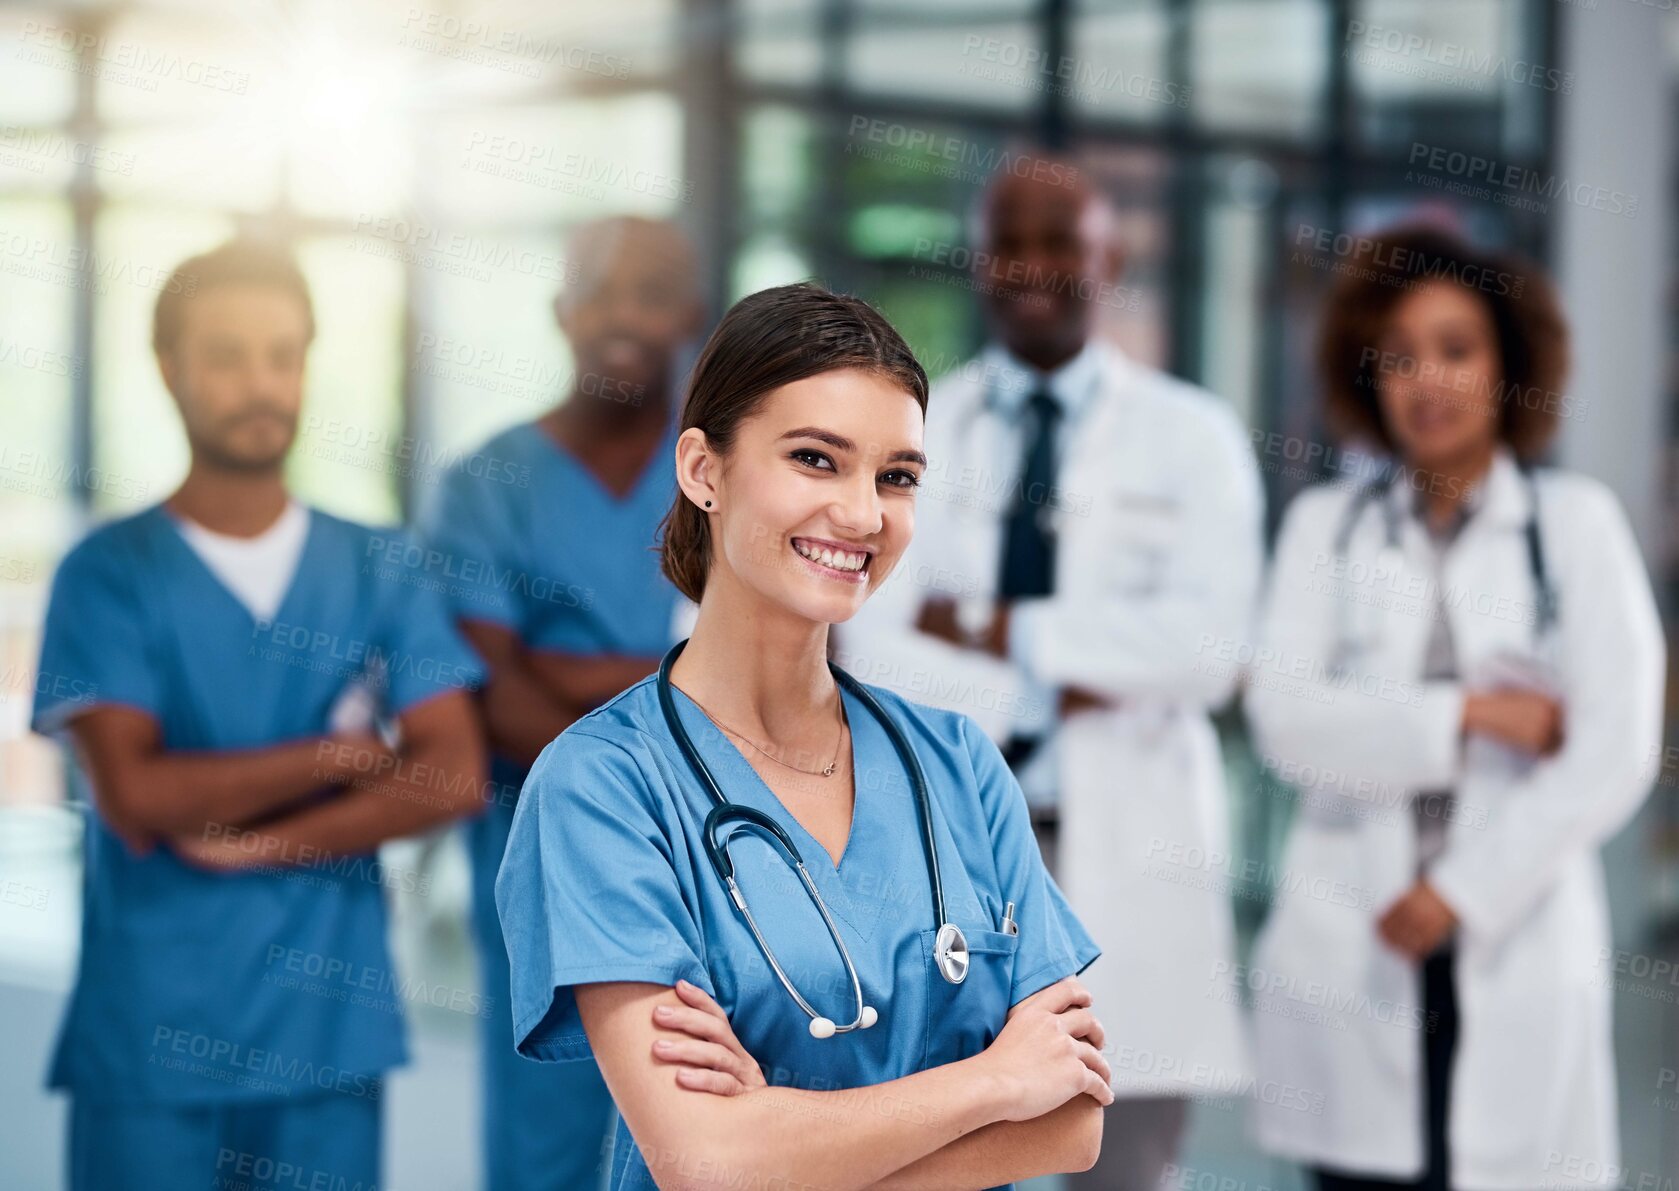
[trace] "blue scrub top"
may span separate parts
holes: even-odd
[[[810,1037],[807,1018],[772,974],[704,853],[702,825],[712,803],[682,758],[660,712],[655,677],[647,678],[577,723],[543,751],[526,782],[495,891],[510,957],[516,1045],[527,1056],[555,1061],[591,1057],[572,989],[581,983],[629,981],[671,985],[683,977],[712,993],[771,1084],[828,1090],[873,1085],[976,1054],[996,1038],[1013,1003],[1084,968],[1100,953],[1042,864],[1021,791],[996,747],[966,716],[915,704],[881,688],[869,687],[905,733],[927,775],[949,917],[963,929],[973,954],[968,978],[959,987],[945,982],[933,966],[934,913],[917,811],[910,782],[883,727],[852,694],[842,694],[852,733],[856,794],[851,833],[839,866],[783,806],[726,736],[678,689],[678,715],[730,799],[773,814],[795,842],[850,951],[868,1002],[881,1014],[875,1027],[822,1040]],[[732,844],[738,882],[779,961],[815,1009],[843,1024],[855,1015],[849,979],[818,913],[778,851],[754,834],[740,833]],[[654,1182],[621,1119],[613,1146],[613,1188],[652,1187]],[[1018,935],[999,930],[1008,901],[1014,901]]]
[[[51,1067],[50,1084],[89,1099],[137,1102],[245,1101],[334,1091],[374,1096],[382,1071],[407,1059],[401,1007],[409,995],[386,948],[385,872],[374,853],[330,857],[302,866],[217,874],[186,866],[164,846],[137,857],[94,815],[88,816],[80,969]],[[430,698],[481,682],[482,670],[433,592],[378,560],[413,546],[401,532],[363,527],[314,510],[294,578],[272,622],[260,622],[204,565],[160,505],[95,531],[66,556],[55,577],[45,625],[32,725],[37,732],[56,733],[76,713],[101,704],[127,705],[154,717],[167,750],[227,750],[257,748],[328,733],[330,709],[351,683],[366,685],[383,713],[395,716]]]
[[[619,499],[537,423],[523,423],[500,433],[445,474],[436,497],[422,513],[421,531],[434,555],[427,568],[441,580],[447,602],[457,619],[482,621],[512,630],[529,647],[574,653],[660,656],[671,644],[676,590],[660,573],[655,533],[674,496],[674,421],[646,470],[629,493]],[[492,887],[528,767],[498,755],[491,760],[495,794],[484,814],[466,825],[468,847],[473,863],[475,929],[482,940],[499,938]]]
[[[654,535],[675,494],[673,423],[634,488],[621,498],[604,489],[596,477],[539,425],[525,422],[502,432],[445,474],[436,498],[423,513],[421,527],[428,544],[442,556],[433,562],[455,616],[508,627],[533,648],[584,654],[662,654],[669,644],[676,590],[661,576]]]

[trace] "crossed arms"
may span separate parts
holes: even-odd
[[[1071,976],[1018,1002],[999,1036],[979,1055],[867,1088],[824,1092],[769,1086],[713,999],[685,981],[672,988],[643,983],[586,984],[575,989],[581,1019],[611,1092],[660,1188],[688,1188],[745,1181],[831,1188],[983,1188],[1041,1174],[1089,1169],[1100,1150],[1103,1108],[1113,1100],[1101,1026],[1090,1010],[1091,995]]]

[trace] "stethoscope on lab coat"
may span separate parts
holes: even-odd
[[[1377,503],[1383,515],[1385,540],[1377,559],[1377,572],[1386,575],[1396,574],[1402,555],[1400,544],[1400,514],[1389,494],[1402,469],[1393,466],[1383,475],[1363,485],[1346,511],[1336,533],[1333,546],[1336,557],[1347,559],[1351,538],[1367,506]],[[1548,571],[1538,516],[1538,486],[1531,467],[1525,463],[1517,465],[1528,490],[1528,516],[1523,529],[1528,565],[1536,596],[1533,644],[1539,646],[1558,619],[1558,597]],[[1352,599],[1337,600],[1336,633],[1331,652],[1331,674],[1345,674],[1352,655],[1371,644],[1354,640]]]
[[[709,860],[764,957],[786,991],[811,1020],[808,1029],[815,1038],[825,1038],[876,1024],[879,1011],[864,1002],[857,970],[836,925],[789,835],[771,815],[727,799],[694,745],[676,712],[669,675],[673,664],[688,642],[683,640],[666,653],[657,675],[657,693],[668,728],[694,773],[715,804],[703,823],[704,844]],[[792,865],[821,916],[845,966],[857,1006],[852,1022],[841,1025],[818,1013],[793,984],[761,932],[736,881],[728,847],[735,830],[751,829],[771,840]],[[969,968],[969,948],[963,932],[947,917],[928,788],[920,763],[903,732],[870,692],[847,672],[830,662],[830,671],[843,688],[858,698],[883,726],[911,779],[918,811],[937,928],[934,946],[934,964],[947,983],[962,984]],[[1005,929],[1012,927],[1012,903],[1005,912]],[[730,828],[719,841],[719,828]]]

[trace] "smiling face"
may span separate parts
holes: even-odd
[[[223,469],[252,472],[279,469],[294,440],[303,396],[304,365],[309,339],[308,313],[295,295],[280,287],[262,284],[227,283],[199,293],[186,307],[177,340],[158,356],[165,383],[176,400],[195,457]]]
[[[677,229],[654,220],[620,219],[589,227],[575,239],[571,252],[582,276],[555,301],[556,319],[573,348],[581,393],[635,406],[648,394],[661,393],[668,385],[673,359],[678,348],[696,333],[701,315],[697,274],[691,249]]]
[[[1120,275],[1121,260],[1113,233],[1111,210],[1081,174],[1072,186],[1009,174],[992,182],[981,211],[983,258],[976,253],[975,268],[981,303],[993,334],[1018,357],[1037,368],[1051,369],[1076,353],[1094,331],[1098,310],[1096,296]]]
[[[1491,450],[1498,439],[1502,369],[1497,331],[1485,303],[1461,285],[1438,280],[1421,287],[1395,304],[1379,342],[1375,375],[1382,420],[1398,452],[1411,467],[1437,471]]]
[[[915,488],[926,465],[922,452],[922,411],[913,396],[891,380],[868,370],[842,369],[799,380],[772,391],[754,414],[741,422],[727,456],[714,453],[697,427],[685,431],[678,445],[678,477],[685,494],[703,509],[706,500],[713,552],[705,599],[746,597],[814,623],[841,623],[852,617],[896,565],[910,541],[914,525]]]

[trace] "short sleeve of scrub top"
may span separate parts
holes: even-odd
[[[150,661],[143,607],[128,576],[134,574],[103,534],[96,534],[65,557],[54,579],[44,630],[35,688],[32,728],[47,735],[61,730],[74,716],[99,704],[121,704],[163,719],[158,667]]]
[[[702,933],[676,876],[677,850],[648,803],[649,789],[659,787],[641,772],[639,760],[618,743],[573,728],[545,750],[531,771],[496,884],[496,900],[513,969],[512,1007],[516,1048],[531,1059],[564,1060],[592,1057],[572,992],[576,984],[617,981],[673,985],[682,978],[713,992],[703,960]]]
[[[477,687],[483,680],[485,671],[477,656],[457,630],[442,596],[435,584],[405,582],[412,574],[405,568],[382,581],[379,596],[380,651],[386,663],[386,711],[395,716],[438,694]],[[409,535],[390,535],[406,553],[424,550]]]

